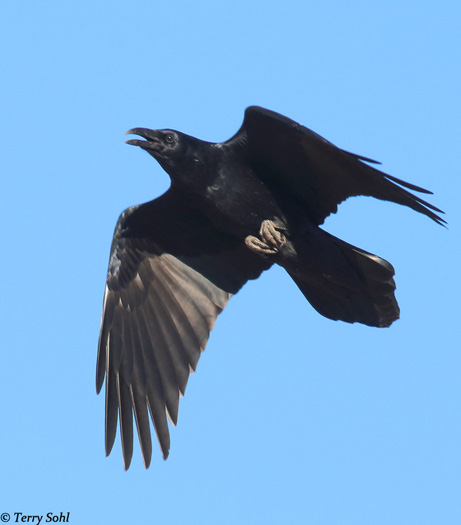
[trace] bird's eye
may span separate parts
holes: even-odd
[[[165,136],[165,140],[168,144],[172,144],[174,141],[174,136],[172,134],[168,134]]]

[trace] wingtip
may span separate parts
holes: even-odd
[[[146,470],[149,469],[151,462],[151,456],[147,457],[144,457],[143,455],[143,460],[144,466]]]
[[[96,394],[99,395],[101,391],[104,381],[104,375],[101,379],[98,375],[96,378]]]

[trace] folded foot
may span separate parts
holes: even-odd
[[[262,257],[266,257],[277,254],[285,243],[286,239],[284,232],[288,229],[281,221],[276,218],[275,220],[266,220],[262,221],[259,233],[259,238],[255,236],[250,235],[245,238],[245,243],[248,248]]]

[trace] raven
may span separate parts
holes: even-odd
[[[126,132],[142,137],[126,141],[145,150],[158,161],[171,178],[171,185],[167,192],[155,200],[126,209],[118,220],[113,238],[104,297],[98,355],[96,384],[98,394],[106,377],[105,442],[107,456],[113,447],[119,416],[124,466],[129,469],[133,450],[133,412],[135,417],[145,468],[149,467],[152,451],[149,411],[164,459],[169,455],[170,440],[167,418],[177,425],[179,396],[184,394],[190,372],[194,371],[217,317],[232,296],[249,280],[257,277],[275,263],[285,268],[306,298],[319,313],[331,319],[385,328],[400,316],[395,296],[394,269],[387,261],[330,235],[319,227],[341,202],[352,196],[365,195],[407,206],[443,225],[442,211],[408,191],[430,192],[379,171],[365,162],[380,164],[372,160],[340,149],[309,129],[277,113],[258,107],[248,107],[240,130],[225,143],[209,143],[177,131],[136,128]]]

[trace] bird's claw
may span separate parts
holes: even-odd
[[[268,257],[269,255],[273,255],[277,253],[277,250],[259,239],[260,238],[250,235],[245,238],[245,243],[248,248],[259,255],[264,257]]]
[[[260,238],[250,235],[245,238],[245,243],[248,248],[262,257],[266,257],[277,254],[285,243],[287,239],[282,231],[286,231],[286,227],[280,221],[276,220],[266,220],[262,221],[259,233]]]
[[[284,245],[286,241],[286,237],[282,231],[286,231],[286,227],[282,223],[276,219],[275,221],[269,220],[264,220],[261,224],[259,234],[262,240],[268,245],[270,245],[278,251]]]

